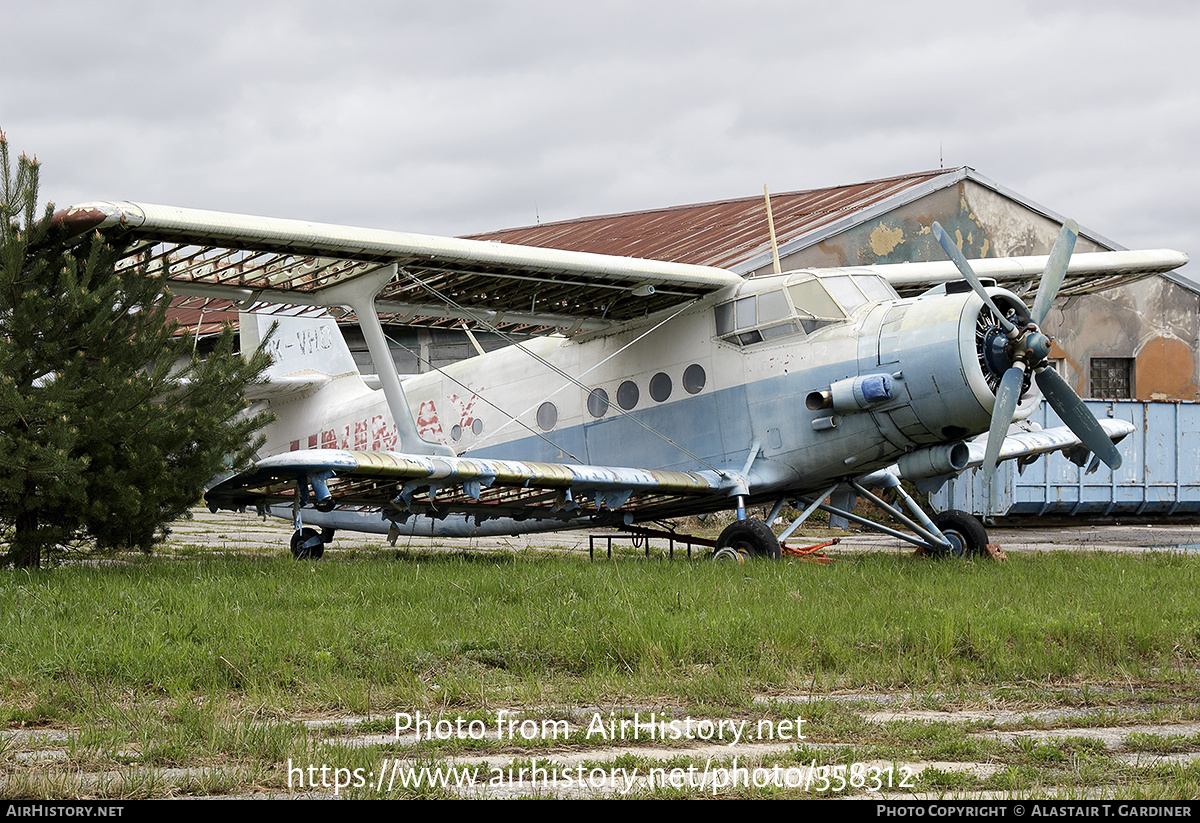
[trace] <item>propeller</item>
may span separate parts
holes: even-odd
[[[1050,338],[1040,329],[1063,282],[1069,261],[1078,236],[1078,227],[1074,220],[1067,220],[1053,246],[1027,320],[1018,317],[1019,326],[1008,319],[992,299],[955,243],[936,221],[932,227],[935,237],[968,283],[997,319],[1008,342],[1003,346],[1004,356],[1011,364],[1002,377],[996,394],[983,466],[989,480],[996,467],[1003,441],[1018,405],[1028,370],[1033,369],[1036,382],[1048,402],[1067,426],[1080,438],[1081,443],[1115,471],[1121,464],[1120,454],[1095,418],[1066,382],[1049,366]],[[993,339],[1002,341],[997,333]]]

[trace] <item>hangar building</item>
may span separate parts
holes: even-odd
[[[1064,289],[1044,325],[1054,340],[1051,363],[1098,415],[1128,418],[1137,429],[1121,447],[1127,462],[1118,472],[1089,472],[1057,454],[1025,466],[1002,463],[997,493],[989,499],[977,472],[966,472],[930,497],[935,509],[961,509],[989,517],[1058,514],[1157,516],[1200,513],[1200,403],[1200,368],[1200,286],[1176,272],[1119,284],[1093,281],[1075,293]],[[928,228],[936,220],[959,239],[968,258],[1049,254],[1064,218],[966,167],[905,175],[844,186],[771,195],[771,203],[782,269],[942,260],[945,256]],[[720,266],[751,277],[773,271],[764,199],[754,197],[587,218],[475,235],[476,239]],[[1075,251],[1121,250],[1120,244],[1083,227]],[[1044,404],[1034,416],[1042,426],[1059,425]]]
[[[1064,218],[964,167],[916,173],[856,184],[770,195],[782,269],[897,263],[946,259],[928,227],[935,220],[962,239],[963,253],[970,258],[1048,254]],[[1055,366],[1081,396],[1093,398],[1200,400],[1200,286],[1177,273],[1168,273],[1109,288],[1102,282],[1090,284],[1088,294],[1061,297],[1045,323],[1056,344],[1052,354]],[[474,239],[718,266],[749,276],[772,272],[772,258],[763,197],[753,197],[580,219],[472,235]],[[1077,252],[1119,250],[1124,247],[1081,226]]]

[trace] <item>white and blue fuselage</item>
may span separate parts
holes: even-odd
[[[878,275],[841,272],[834,277],[808,271],[756,278],[690,306],[606,332],[536,338],[404,380],[403,387],[419,437],[470,457],[691,471],[703,469],[745,471],[751,499],[798,494],[890,465],[907,454],[922,453],[937,461],[936,451],[988,429],[997,378],[977,344],[990,318],[980,299],[970,291],[900,299]],[[274,345],[292,353],[275,372],[330,374],[329,383],[269,402],[277,418],[263,455],[313,447],[414,453],[402,439],[383,394],[362,382],[331,318],[282,323]],[[312,524],[386,532],[390,525],[374,515],[340,511],[305,516]],[[423,533],[462,533],[464,525],[451,518],[411,527]],[[533,524],[494,523],[489,530],[530,531]],[[997,303],[1020,306],[1016,296],[993,289]],[[695,504],[707,510],[729,506],[709,500]],[[545,529],[569,525],[553,520]]]

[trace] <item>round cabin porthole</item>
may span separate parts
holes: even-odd
[[[477,436],[481,435],[483,430],[483,424],[481,418],[474,418],[471,423],[470,427],[473,434]]]
[[[537,409],[537,425],[544,431],[549,431],[553,429],[557,422],[557,408],[552,402],[546,401]]]
[[[640,392],[636,384],[632,381],[627,380],[618,387],[617,394],[617,401],[619,406],[624,410],[628,411],[633,409],[638,403]]]
[[[686,392],[690,394],[697,394],[703,389],[706,383],[706,373],[702,366],[698,364],[693,364],[688,366],[683,375],[683,385]]]
[[[609,398],[607,392],[603,389],[597,388],[592,390],[587,399],[587,408],[592,417],[597,418],[603,417],[607,412],[609,405]]]
[[[670,396],[672,389],[672,382],[670,376],[664,372],[659,372],[652,377],[649,384],[649,391],[653,400],[660,403],[666,401]]]

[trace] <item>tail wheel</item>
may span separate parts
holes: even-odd
[[[932,520],[934,524],[950,542],[952,547],[950,552],[951,556],[962,557],[980,556],[985,553],[988,540],[987,531],[979,519],[968,513],[957,510],[949,510],[933,516]]]
[[[297,530],[292,536],[290,545],[293,556],[296,560],[319,559],[323,556],[324,544],[322,534],[314,529],[308,527]]]
[[[761,520],[748,519],[733,522],[723,530],[717,541],[713,559],[724,560],[736,559],[728,554],[737,554],[741,563],[743,557],[780,559],[781,551],[778,539],[770,527]]]

